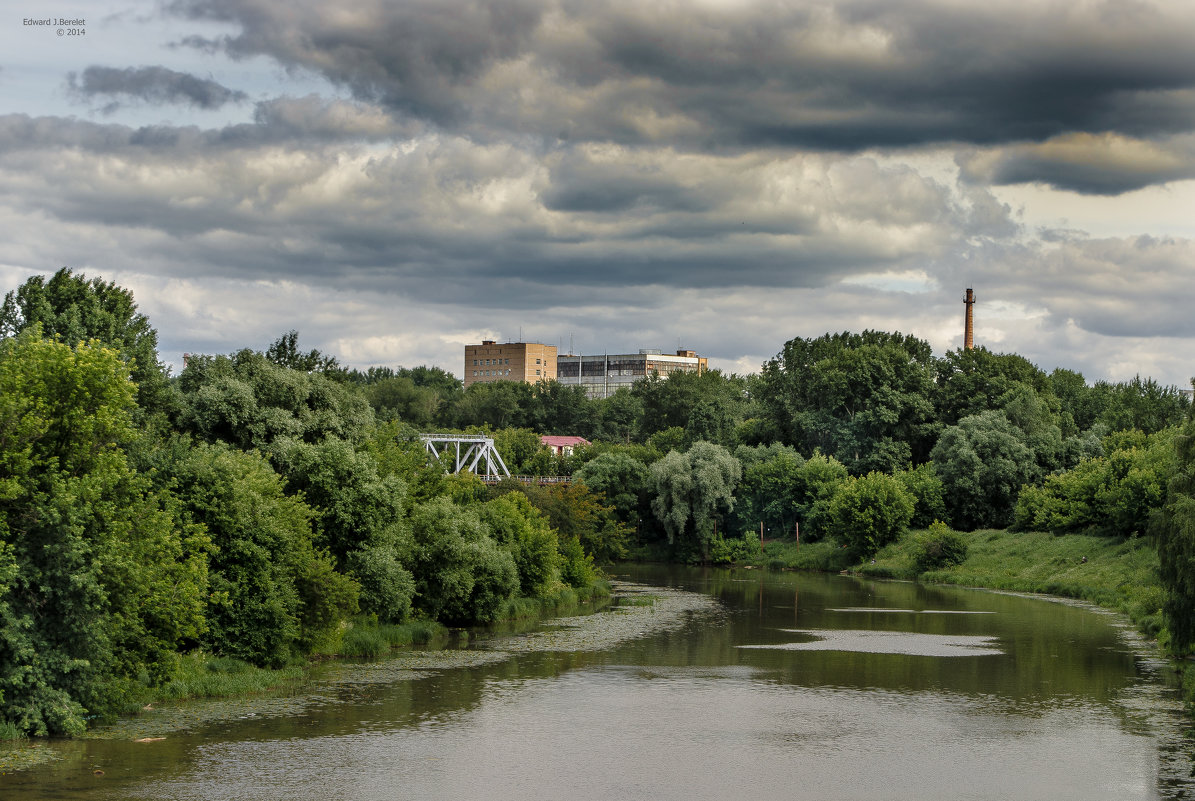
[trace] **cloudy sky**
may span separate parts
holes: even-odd
[[[462,375],[464,344],[484,339],[541,341],[586,354],[689,347],[728,372],[754,372],[790,338],[873,327],[917,334],[941,353],[961,346],[964,288],[976,288],[976,342],[1098,379],[1124,380],[1138,373],[1187,387],[1195,367],[1195,5],[1185,0],[979,2],[975,0],[656,0],[196,0],[4,1],[0,24],[0,292],[65,265],[128,286],[158,331],[163,360],[181,366],[181,353],[260,348],[293,327],[303,347],[317,347],[354,366],[435,364]],[[76,15],[84,24],[26,25],[49,14]]]

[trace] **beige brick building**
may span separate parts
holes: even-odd
[[[466,388],[477,382],[514,381],[534,384],[542,380],[555,380],[557,375],[557,346],[534,343],[496,343],[489,339],[478,345],[465,345],[464,384]]]

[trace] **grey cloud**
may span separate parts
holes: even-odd
[[[764,146],[845,150],[959,141],[981,144],[1044,140],[1072,131],[1116,131],[1143,139],[1195,128],[1195,52],[1188,44],[1195,17],[1189,7],[1176,4],[1043,5],[1029,2],[993,7],[871,0],[685,7],[682,25],[676,8],[619,0],[517,0],[487,4],[361,1],[333,6],[314,0],[282,5],[262,0],[175,0],[175,13],[240,23],[242,30],[221,45],[234,56],[268,55],[288,67],[313,69],[365,99],[481,140],[511,134],[530,135],[544,142],[613,141],[627,144],[664,143],[692,150]]]
[[[1093,195],[1117,195],[1152,185],[1195,177],[1195,137],[1189,135],[1158,141],[1147,141],[1112,135],[1071,134],[1039,144],[1025,144],[960,155],[958,160],[963,180],[985,184],[1043,183],[1057,188]]]
[[[518,308],[569,302],[575,287],[600,287],[629,298],[646,287],[821,287],[853,273],[906,269],[923,258],[959,247],[957,227],[972,214],[945,187],[904,168],[883,168],[869,158],[839,160],[816,156],[745,155],[733,158],[641,149],[632,153],[576,148],[548,156],[507,144],[483,145],[437,134],[389,144],[390,119],[367,105],[302,98],[258,108],[271,123],[212,131],[161,126],[141,129],[12,115],[0,118],[0,199],[90,230],[144,231],[132,241],[149,256],[222,275],[253,275],[385,291],[398,287],[429,302],[502,300]],[[331,143],[256,140],[246,129],[330,131]],[[64,162],[63,145],[87,154]]]
[[[217,109],[229,103],[243,102],[247,97],[246,93],[233,90],[211,80],[157,66],[132,67],[124,69],[92,65],[88,67],[81,74],[69,73],[68,82],[71,92],[86,99],[105,96],[126,97],[152,103],[179,103],[202,109]]]

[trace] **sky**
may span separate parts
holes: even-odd
[[[0,0],[0,293],[64,267],[128,287],[158,332],[161,359],[179,369],[183,354],[262,349],[288,330],[351,367],[436,365],[463,376],[463,345],[487,339],[542,342],[583,354],[692,349],[726,372],[754,373],[792,338],[871,328],[915,334],[941,354],[962,347],[965,288],[975,288],[975,344],[1024,356],[1043,369],[1078,369],[1090,382],[1146,376],[1187,387],[1195,367],[1195,2],[1151,1],[656,0],[163,0]]]

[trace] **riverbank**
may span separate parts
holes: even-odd
[[[135,732],[130,738],[142,737],[152,739],[161,734],[156,730],[136,730],[136,721],[161,707],[220,699],[231,701],[225,706],[209,706],[207,721],[241,719],[251,701],[287,703],[286,697],[304,691],[315,671],[331,663],[378,659],[388,653],[414,649],[441,650],[464,644],[478,633],[508,635],[535,627],[540,620],[600,608],[612,600],[611,583],[603,578],[584,588],[562,587],[546,597],[509,599],[503,606],[498,619],[488,626],[454,630],[434,621],[416,620],[401,624],[383,624],[360,618],[342,630],[341,636],[301,661],[276,669],[258,667],[239,660],[200,653],[181,655],[172,679],[159,687],[147,688],[131,701],[117,728],[123,733],[129,728]],[[9,736],[0,729],[0,775],[29,768],[55,758],[53,750],[42,747],[43,741],[18,735],[14,727]],[[79,739],[110,738],[111,726],[101,730],[91,729]],[[189,725],[169,718],[160,724],[171,730]]]
[[[1146,538],[1123,538],[1076,535],[1055,536],[1047,533],[1000,530],[981,530],[960,533],[967,545],[967,558],[959,565],[918,573],[913,554],[914,539],[919,532],[913,531],[877,552],[873,560],[855,561],[833,540],[800,545],[790,542],[770,542],[750,564],[773,569],[814,570],[832,572],[847,571],[861,575],[1021,592],[1042,593],[1086,601],[1127,615],[1144,634],[1152,638],[1159,636],[1164,592],[1158,576],[1158,556],[1156,546]]]

